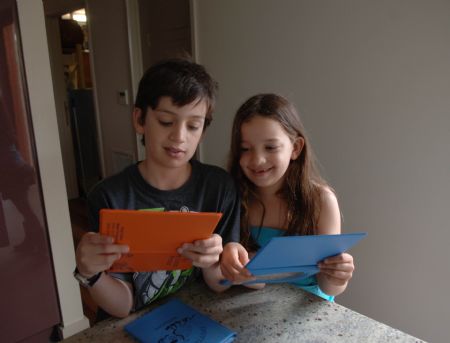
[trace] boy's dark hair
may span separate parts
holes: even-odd
[[[203,130],[211,123],[216,100],[217,84],[208,73],[203,66],[184,58],[171,58],[159,62],[150,67],[144,74],[140,81],[135,103],[135,107],[139,108],[142,112],[139,124],[144,125],[148,107],[155,109],[158,105],[160,98],[166,96],[170,97],[174,104],[181,107],[190,103],[197,99],[206,101],[207,107],[207,111]]]

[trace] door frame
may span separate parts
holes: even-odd
[[[130,60],[130,66],[132,89],[132,99],[135,99],[137,94],[139,81],[143,74],[142,48],[141,43],[140,18],[139,13],[139,4],[138,0],[125,0],[127,16],[129,50]],[[145,159],[145,149],[141,142],[141,138],[139,134],[136,134],[136,151],[138,160],[142,160]]]
[[[60,333],[63,339],[89,327],[89,320],[84,316],[83,311],[79,286],[73,277],[72,272],[76,264],[67,197],[59,138],[47,40],[44,13],[42,1],[17,0],[17,4],[26,78],[26,85],[29,95],[30,107],[42,188],[44,205],[50,241],[62,322],[59,327]]]

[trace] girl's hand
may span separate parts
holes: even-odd
[[[339,286],[346,285],[347,283],[352,277],[353,272],[355,268],[354,265],[353,258],[350,254],[344,253],[326,259],[319,263],[320,273],[325,276],[328,281],[333,284]]]
[[[225,245],[221,258],[220,265],[223,276],[230,281],[237,284],[246,281],[252,280],[253,278],[251,274],[245,267],[249,260],[248,252],[246,250],[240,243],[231,242]]]
[[[223,251],[222,242],[222,237],[217,234],[213,234],[210,238],[196,241],[192,243],[185,243],[182,247],[178,249],[178,253],[187,258],[191,259],[194,266],[202,268],[208,268],[219,262],[220,255]]]
[[[251,284],[246,284],[245,286],[252,289],[260,289],[264,288],[266,284],[264,283],[255,283]],[[249,252],[249,258],[252,259],[256,254],[256,252],[252,251],[253,252]]]
[[[129,247],[125,245],[113,244],[113,238],[109,236],[104,236],[97,233],[89,232],[84,234],[79,243],[76,250],[76,262],[79,273],[84,276],[89,278],[100,272],[104,271],[110,268],[112,264],[124,254],[129,251]]]

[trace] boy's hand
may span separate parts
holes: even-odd
[[[241,283],[245,281],[249,281],[254,279],[249,271],[244,266],[249,262],[249,256],[247,251],[242,245],[238,243],[231,242],[226,244],[223,251],[220,264],[221,270],[225,278],[234,283],[237,284]]]
[[[115,261],[121,257],[123,253],[127,253],[129,251],[129,247],[125,245],[113,244],[113,238],[109,236],[104,236],[97,233],[87,232],[81,239],[76,250],[76,261],[78,270],[80,274],[88,278],[100,272],[107,270]]]
[[[202,268],[206,268],[210,267],[215,264],[219,261],[219,257],[223,250],[222,243],[222,237],[217,234],[213,234],[210,238],[196,241],[192,243],[187,243],[183,244],[181,248],[178,249],[178,253],[187,258],[191,259],[194,266]]]
[[[353,258],[350,254],[344,253],[326,259],[319,263],[320,273],[326,276],[326,277],[331,283],[339,286],[344,285],[352,278],[352,274],[354,270],[354,265]]]

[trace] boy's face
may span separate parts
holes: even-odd
[[[155,109],[148,108],[144,124],[139,121],[140,113],[140,109],[135,109],[134,118],[134,123],[137,133],[145,135],[146,159],[159,166],[165,168],[174,168],[185,167],[188,162],[193,156],[202,137],[207,105],[205,101],[200,101],[196,100],[191,103],[181,107],[174,105],[170,97],[161,97],[159,103]]]

